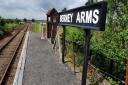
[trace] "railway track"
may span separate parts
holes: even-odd
[[[25,25],[21,26],[21,30],[17,32],[14,32],[12,36],[10,37],[8,38],[10,39],[5,40],[5,42],[1,44],[0,45],[0,85],[4,85],[4,81],[5,82],[7,78],[7,74],[9,73],[11,65],[13,64],[15,57],[18,52],[16,51],[18,51],[23,39],[26,32],[30,26],[30,23],[26,23]]]

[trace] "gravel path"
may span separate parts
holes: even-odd
[[[26,60],[25,68],[24,73],[23,81],[23,85],[80,85],[80,84],[79,80],[77,80],[73,73],[74,72],[69,71],[71,70],[67,68],[68,67],[63,64],[59,63],[58,64],[57,58],[54,54],[54,53],[51,46],[48,42],[48,41],[44,39],[45,40],[41,40],[40,37],[40,35],[37,33],[30,33],[29,38],[27,51]]]

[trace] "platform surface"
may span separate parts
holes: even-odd
[[[27,51],[25,66],[25,68],[23,76],[23,85],[80,85],[78,78],[77,80],[76,78],[72,71],[65,65],[61,63],[58,62],[51,45],[46,39],[42,39],[41,41],[41,35],[40,37],[39,33],[33,33],[31,32],[29,36]]]

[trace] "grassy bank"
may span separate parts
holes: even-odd
[[[5,31],[8,32],[9,32],[15,29],[19,24],[13,23],[9,23],[5,24],[4,28],[5,26]]]
[[[41,32],[41,23],[39,22],[35,22],[34,24],[33,22],[32,32]]]
[[[4,26],[0,26],[0,36],[7,35],[5,34],[9,33],[18,27],[20,24],[16,23],[5,23],[5,25]]]

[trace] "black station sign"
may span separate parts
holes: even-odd
[[[107,7],[107,3],[103,1],[95,4],[94,4],[80,7],[72,9],[62,12],[59,13],[59,25],[68,25],[82,28],[87,29],[91,29],[103,31],[105,30],[106,17]]]

